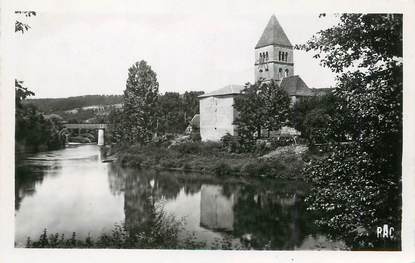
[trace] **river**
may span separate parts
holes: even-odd
[[[285,181],[269,183],[261,179],[251,182],[240,182],[233,180],[220,180],[199,175],[164,171],[124,169],[112,163],[103,162],[99,146],[89,144],[85,145],[69,145],[64,149],[27,155],[16,163],[15,210],[15,247],[24,247],[28,236],[33,240],[37,239],[46,227],[49,233],[60,233],[70,237],[74,231],[79,238],[95,237],[112,231],[114,224],[124,224],[128,226],[136,226],[145,223],[152,207],[161,206],[165,212],[184,221],[184,233],[194,233],[197,240],[206,242],[206,248],[212,248],[218,239],[228,238],[234,247],[248,247],[254,249],[292,250],[297,249],[345,249],[344,243],[330,241],[322,234],[318,232],[306,212],[303,201],[306,187],[301,182]]]

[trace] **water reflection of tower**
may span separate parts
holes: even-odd
[[[201,189],[200,220],[200,225],[205,228],[215,230],[232,231],[234,222],[234,214],[233,209],[235,197],[233,193],[228,197],[223,194],[223,189],[221,186],[207,185],[202,185]]]

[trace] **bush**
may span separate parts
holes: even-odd
[[[291,156],[280,159],[263,159],[256,161],[251,161],[245,164],[241,169],[241,173],[243,176],[254,177],[263,177],[285,179],[297,179],[301,176],[301,172],[303,165],[303,161],[295,156]]]
[[[184,231],[183,220],[177,220],[174,216],[167,214],[159,207],[153,207],[150,216],[151,220],[146,224],[136,227],[129,227],[123,224],[115,224],[111,232],[102,234],[98,238],[94,239],[89,235],[85,240],[79,239],[74,232],[70,238],[65,238],[64,234],[52,234],[48,236],[46,228],[37,241],[33,241],[28,238],[26,245],[27,248],[122,248],[159,249],[194,249],[206,247],[206,243],[195,240],[194,233],[186,231],[184,240],[179,238],[179,232]]]
[[[182,143],[174,145],[172,148],[173,149],[183,154],[196,154],[201,152],[201,145],[200,143],[188,142],[184,142],[186,143]]]
[[[184,163],[183,168],[183,170],[192,170],[192,166],[188,163]]]
[[[263,155],[270,151],[271,149],[271,144],[267,142],[269,141],[263,140],[258,140],[255,145],[253,149],[253,153],[257,155]]]
[[[282,136],[280,137],[276,137],[271,139],[271,147],[274,149],[279,147],[288,146],[296,143],[295,142],[293,138],[294,137],[288,137]]]
[[[227,163],[223,161],[221,161],[215,165],[213,169],[214,174],[221,177],[230,176],[236,175],[235,174],[235,172],[233,168]]]
[[[143,159],[139,156],[127,153],[127,154],[122,155],[120,162],[122,167],[130,167],[141,168],[141,167],[143,163]]]
[[[191,135],[191,140],[194,142],[199,142],[201,141],[201,137],[199,132],[193,132]]]
[[[232,136],[232,135],[228,133],[222,137],[221,140],[224,150],[225,149],[229,152],[233,152],[237,153],[241,152],[241,145],[239,139],[240,138],[236,136]]]

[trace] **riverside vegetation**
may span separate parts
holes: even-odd
[[[198,172],[204,174],[210,174],[222,177],[261,177],[285,179],[297,179],[301,178],[301,171],[304,165],[304,158],[308,158],[308,156],[297,155],[293,152],[274,158],[258,158],[269,151],[264,150],[264,146],[257,147],[259,152],[247,153],[238,153],[228,152],[223,143],[207,142],[188,142],[168,147],[152,144],[143,146],[139,145],[132,146],[119,154],[118,161],[122,166],[128,166],[138,168],[150,167],[157,169],[164,169],[181,170],[191,172]]]
[[[26,244],[26,248],[116,248],[131,249],[135,248],[148,249],[202,249],[206,247],[206,242],[197,240],[194,233],[184,231],[185,219],[178,219],[171,215],[164,212],[163,208],[160,204],[159,206],[152,207],[150,216],[151,220],[138,227],[131,227],[127,226],[123,223],[119,224],[115,224],[111,232],[102,234],[95,238],[89,235],[84,239],[79,238],[75,232],[71,236],[66,238],[64,234],[55,233],[49,234],[46,228],[37,240],[33,241],[28,237]],[[226,237],[222,238],[217,238],[213,243],[211,249],[238,249],[238,247],[232,246],[230,239]],[[179,238],[179,234],[185,232],[185,238]]]

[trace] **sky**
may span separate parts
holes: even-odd
[[[180,12],[174,9],[152,12],[152,8],[139,12],[124,12],[119,10],[100,12],[92,12],[79,10],[66,12],[50,10],[39,11],[36,17],[25,18],[15,17],[30,23],[31,29],[23,34],[17,32],[14,36],[14,53],[17,78],[24,81],[25,85],[35,92],[35,98],[76,96],[91,94],[123,94],[129,67],[137,61],[145,60],[156,73],[160,85],[159,92],[212,91],[229,84],[243,84],[254,81],[254,48],[271,16],[275,14],[292,44],[304,43],[311,38],[313,34],[336,23],[337,17],[330,15],[325,18],[318,18],[318,13],[306,14],[285,13],[279,12],[277,6],[269,9],[249,12],[249,8],[242,12],[232,12],[225,8],[219,12],[212,10]],[[313,58],[311,53],[295,50],[294,55],[294,72],[302,78],[310,87],[325,88],[334,85],[335,76],[330,70],[319,65],[319,61]]]

